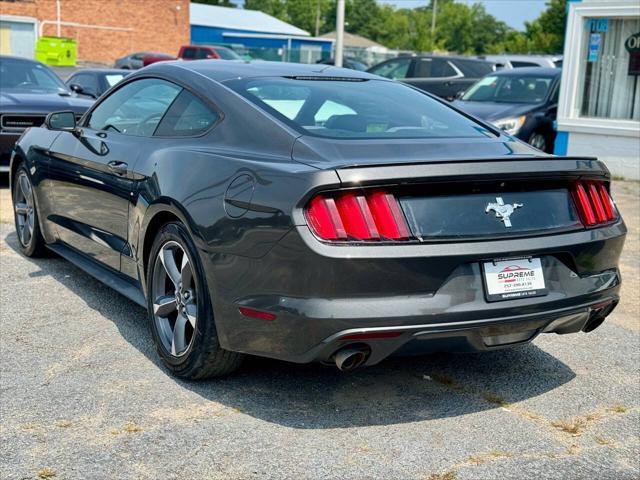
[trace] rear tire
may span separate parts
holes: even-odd
[[[20,249],[23,254],[28,257],[42,257],[47,255],[46,244],[40,230],[39,220],[31,178],[23,162],[18,167],[12,182],[12,198],[14,214],[14,220],[16,232]]]
[[[168,223],[161,228],[152,246],[147,269],[148,314],[153,337],[159,356],[166,367],[176,376],[187,379],[198,380],[229,374],[239,367],[243,359],[242,354],[225,350],[220,346],[214,320],[212,304],[203,269],[194,243],[184,225],[177,223]]]

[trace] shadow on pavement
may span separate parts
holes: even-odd
[[[345,374],[334,368],[316,364],[300,365],[250,356],[239,372],[228,377],[201,382],[189,382],[168,377],[169,381],[198,394],[204,399],[216,402],[262,420],[294,428],[309,429],[344,428],[355,426],[389,425],[458,416],[491,409],[546,393],[572,380],[576,376],[569,367],[533,344],[479,354],[434,354],[425,356],[390,358],[375,366]],[[40,268],[32,276],[50,275],[116,325],[125,340],[148,357],[158,368],[162,368],[152,343],[144,310],[65,261],[55,259],[27,259]],[[6,243],[17,251],[17,237],[12,233],[5,237]]]

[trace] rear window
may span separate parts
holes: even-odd
[[[403,84],[380,80],[336,79],[310,79],[277,78],[244,79],[227,82],[230,87],[261,108],[305,133],[318,136],[340,138],[441,138],[494,136],[487,129],[431,97]]]

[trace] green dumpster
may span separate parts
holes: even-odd
[[[36,59],[41,62],[49,65],[58,66],[76,66],[76,60],[77,45],[74,39],[61,37],[43,36],[38,39],[36,47]]]

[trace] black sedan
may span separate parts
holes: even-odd
[[[303,363],[315,361],[331,363],[344,370],[377,363],[391,354],[435,351],[488,351],[527,342],[544,332],[569,333],[596,329],[617,304],[620,284],[617,262],[627,230],[609,195],[610,174],[604,164],[593,158],[551,157],[408,86],[365,73],[333,67],[264,62],[253,64],[210,60],[189,62],[163,62],[131,75],[101,98],[78,125],[72,112],[51,113],[43,128],[31,128],[18,142],[10,168],[18,241],[26,256],[53,250],[147,309],[152,334],[163,363],[177,376],[196,379],[229,373],[239,366],[245,353]]]
[[[511,135],[523,140],[542,151],[552,153],[556,134],[555,126],[561,74],[561,70],[556,68],[545,68],[531,67],[525,68],[503,70],[487,76],[476,83],[458,100],[454,102],[455,106],[481,119],[491,123]]]
[[[96,99],[131,73],[131,70],[119,69],[84,69],[75,73],[68,78],[65,83],[71,90],[81,95]]]
[[[10,153],[16,141],[25,129],[34,126],[41,126],[47,114],[53,111],[65,109],[73,111],[79,118],[94,102],[87,99],[79,98],[67,89],[64,83],[49,68],[38,62],[22,58],[6,56],[0,56],[0,172],[7,172],[9,168]]]

